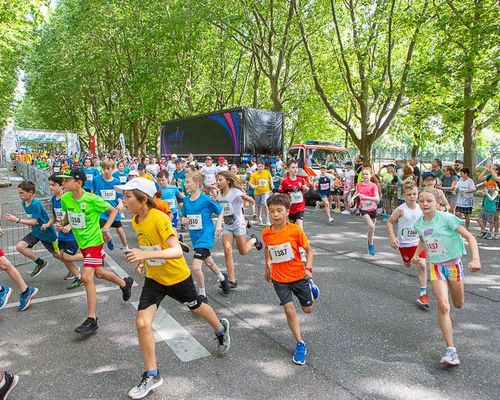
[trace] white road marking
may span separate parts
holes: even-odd
[[[201,345],[195,338],[166,311],[160,306],[153,321],[153,328],[161,339],[164,340],[181,361],[187,362],[206,357],[211,355],[206,348]],[[138,302],[132,302],[133,305],[137,310]]]
[[[85,290],[74,292],[64,294],[44,297],[42,298],[34,298],[31,302],[31,304],[43,303],[62,299],[78,297],[85,296],[86,294]],[[97,293],[117,290],[121,289],[117,286],[110,287],[99,287],[96,289]],[[4,308],[13,308],[19,306],[19,302],[14,303],[8,303]]]

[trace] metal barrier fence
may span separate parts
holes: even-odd
[[[10,169],[11,167],[8,162],[4,161],[0,161],[0,188],[10,186],[12,185],[10,177],[11,173],[10,174]]]
[[[17,267],[32,263],[34,267],[34,262],[30,260],[21,254],[16,249],[16,244],[20,241],[31,231],[29,227],[25,225],[8,222],[3,219],[5,213],[11,214],[19,217],[25,219],[27,218],[21,204],[21,200],[13,200],[9,201],[0,201],[0,213],[1,219],[0,224],[3,231],[3,235],[0,239],[0,248],[4,251],[7,258]],[[41,243],[34,246],[33,251],[38,254],[44,259],[51,256]],[[43,198],[38,198],[42,203],[43,206],[50,216],[52,212],[51,209],[50,197],[45,197]]]
[[[13,164],[16,168],[16,172],[25,179],[30,181],[34,183],[36,187],[38,192],[45,196],[50,196],[50,191],[48,179],[51,174],[50,172],[42,170],[32,165],[24,163],[18,161],[14,161]]]

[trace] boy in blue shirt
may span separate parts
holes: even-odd
[[[168,205],[172,213],[172,224],[175,229],[178,225],[178,212],[179,208],[178,199],[184,199],[184,195],[182,194],[177,186],[168,186],[168,171],[160,171],[157,176],[159,188],[162,194],[161,199],[165,201]]]
[[[58,253],[56,230],[52,226],[45,230],[41,227],[49,221],[49,216],[38,199],[33,198],[36,191],[34,183],[27,181],[23,181],[18,186],[18,192],[21,203],[27,217],[23,219],[10,214],[5,213],[4,219],[10,222],[14,222],[18,224],[26,225],[31,228],[31,232],[26,235],[16,246],[17,251],[26,257],[35,262],[35,267],[30,274],[31,278],[39,275],[44,268],[48,265],[48,261],[44,260],[37,255],[32,249],[39,241],[53,256]]]
[[[181,212],[182,218],[182,223],[187,224],[194,251],[192,271],[198,286],[198,294],[203,302],[207,302],[205,286],[203,273],[201,268],[204,263],[217,275],[221,284],[224,294],[229,294],[229,284],[228,280],[215,263],[210,252],[214,244],[214,234],[219,236],[222,231],[222,206],[210,197],[202,193],[204,178],[202,174],[198,171],[194,171],[187,174],[185,185],[188,195],[184,200],[184,204]],[[215,229],[212,219],[212,214],[218,215],[217,225]]]
[[[112,176],[115,165],[113,160],[109,160],[102,163],[102,176],[99,176],[94,179],[93,186],[94,193],[99,196],[113,207],[117,209],[119,212],[111,225],[111,227],[115,228],[122,244],[124,251],[128,250],[128,246],[125,234],[121,220],[121,213],[123,209],[123,193],[116,193],[115,186],[121,184],[120,180]],[[102,228],[108,219],[108,213],[100,213],[100,224]],[[108,248],[112,249],[109,245],[108,241]]]

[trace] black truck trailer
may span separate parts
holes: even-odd
[[[250,156],[263,155],[271,156],[276,155],[282,155],[283,151],[284,131],[284,120],[283,113],[242,107],[204,114],[181,119],[166,121],[161,125],[160,148],[161,156],[169,157],[173,154],[180,156],[186,156],[190,153],[199,158],[203,156],[223,156],[235,161],[245,159]]]

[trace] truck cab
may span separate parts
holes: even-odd
[[[340,173],[344,167],[344,163],[352,160],[347,148],[335,143],[329,142],[308,140],[303,144],[295,144],[289,147],[287,160],[293,159],[297,161],[299,169],[299,176],[307,177],[312,184],[315,178],[320,174],[320,166],[325,165],[330,170],[334,170]],[[314,190],[310,190],[306,196],[307,200],[315,200],[320,198]]]

